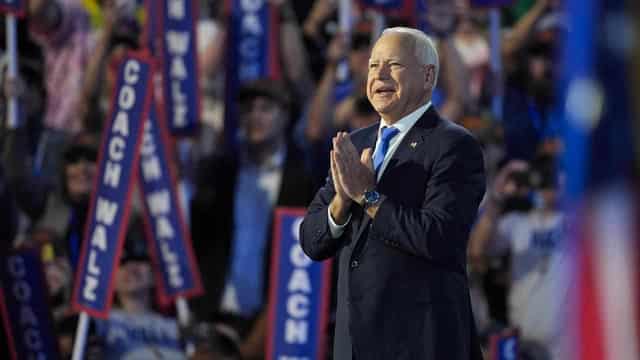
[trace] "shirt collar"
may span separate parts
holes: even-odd
[[[393,126],[399,130],[399,134],[403,134],[409,131],[413,126],[422,116],[428,109],[431,105],[431,101],[428,101],[426,104],[418,108],[411,113],[405,116],[392,125],[387,124],[383,117],[381,119],[379,127],[379,131],[385,126]]]

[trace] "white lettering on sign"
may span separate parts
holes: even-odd
[[[295,318],[301,319],[307,317],[309,313],[308,305],[309,307],[309,301],[308,297],[301,294],[294,294],[288,298],[287,305],[287,313],[291,316]]]
[[[285,326],[285,342],[292,344],[303,344],[307,343],[308,339],[308,322],[303,320],[299,320],[287,319]]]
[[[307,294],[311,293],[311,284],[308,272],[303,269],[295,269],[293,272],[288,284],[288,290],[291,292],[299,291]]]
[[[304,344],[308,342],[309,323],[307,319],[310,314],[310,309],[311,303],[309,296],[313,290],[309,273],[308,268],[312,263],[312,260],[305,255],[298,241],[297,237],[294,236],[295,241],[289,250],[287,259],[294,267],[288,280],[287,287],[288,294],[286,304],[287,317],[284,330],[285,334],[284,339],[287,344]],[[299,226],[299,221],[294,221],[293,226]]]
[[[180,31],[170,30],[166,32],[165,39],[169,56],[169,87],[170,92],[169,94],[172,106],[171,119],[173,125],[180,128],[187,125],[188,106],[187,105],[187,96],[183,88],[183,81],[188,78],[188,69],[185,61],[185,57],[189,50],[191,42],[191,34],[187,31]],[[180,19],[184,18],[184,14],[175,17]],[[183,7],[185,0],[181,0]]]
[[[168,277],[169,285],[174,288],[181,288],[184,284],[184,280],[177,253],[172,249],[171,241],[175,241],[176,234],[176,230],[170,220],[171,211],[179,211],[172,203],[172,198],[170,189],[166,188],[161,188],[145,194],[145,200],[151,219],[155,237],[155,241],[157,242],[163,267]],[[157,145],[154,141],[152,124],[149,120],[145,126],[143,138],[143,149],[141,157],[142,177],[145,185],[162,179],[162,171],[159,157],[156,153]]]
[[[238,52],[239,56],[238,63],[238,75],[240,82],[251,80],[261,76],[261,56],[260,47],[264,42],[265,30],[260,20],[259,12],[266,4],[265,0],[242,0],[240,4],[242,12],[242,17],[240,20],[241,27],[240,32],[241,34],[238,46]]]
[[[104,177],[103,178],[103,183],[116,189],[119,185],[121,173],[121,167],[120,163],[116,163],[109,161],[105,165]]]
[[[166,39],[168,46],[168,51],[173,55],[185,55],[189,49],[190,35],[187,31],[170,31],[172,30],[166,32]]]
[[[180,127],[186,125],[187,121],[186,116],[188,112],[188,108],[186,103],[187,99],[186,95],[183,91],[181,87],[181,82],[178,80],[172,80],[171,87],[172,98],[174,99],[173,117],[173,121],[176,126]]]
[[[121,177],[123,173],[121,161],[124,159],[128,137],[137,135],[131,133],[129,113],[139,99],[136,98],[135,86],[140,80],[140,74],[142,67],[139,61],[134,59],[130,59],[124,64],[123,75],[123,83],[117,95],[117,111],[110,130],[110,137],[105,150],[105,163],[102,185],[116,189],[120,186]],[[95,225],[90,235],[88,247],[86,271],[82,284],[81,295],[85,300],[91,302],[97,299],[96,291],[100,285],[99,277],[102,272],[100,258],[108,249],[109,242],[108,231],[110,227],[114,226],[116,217],[119,212],[119,204],[103,197],[98,195],[94,215]]]
[[[15,256],[8,259],[8,266],[9,272],[12,276],[17,278],[22,277],[24,277],[26,273],[26,268],[24,262],[24,258]]]
[[[30,284],[26,281],[27,269],[23,257],[19,256],[12,256],[7,259],[6,265],[9,274],[13,279],[13,284],[11,292],[19,307],[17,322],[21,329],[15,341],[21,341],[25,348],[28,359],[37,359],[46,358],[46,354],[42,352],[44,347],[43,342],[42,335],[38,327],[39,322],[34,309],[30,303],[33,295],[33,291]]]
[[[167,3],[168,11],[170,19],[171,18],[179,20],[183,19],[185,16],[186,11],[186,7],[185,0],[169,0]]]
[[[241,0],[241,8],[245,11],[257,12],[262,6],[264,2],[264,0]]]

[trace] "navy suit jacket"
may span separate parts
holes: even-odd
[[[466,251],[469,232],[485,190],[485,181],[482,151],[474,137],[463,128],[441,118],[431,106],[409,131],[394,153],[377,185],[377,189],[385,198],[373,220],[355,203],[351,210],[352,218],[341,238],[333,239],[329,231],[327,209],[335,193],[331,176],[316,195],[301,226],[301,244],[308,256],[317,261],[338,255],[338,272],[337,315],[334,348],[334,360],[351,359],[352,355],[358,360],[403,360],[457,360],[482,359],[471,310],[466,272]],[[358,151],[375,146],[378,130],[378,124],[351,133],[351,138]]]

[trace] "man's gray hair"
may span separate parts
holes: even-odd
[[[388,34],[399,34],[408,36],[412,38],[416,57],[419,62],[424,65],[434,65],[434,82],[433,87],[435,88],[438,79],[439,69],[439,57],[435,46],[432,40],[423,32],[417,29],[406,27],[394,27],[385,29],[382,33],[381,37]]]

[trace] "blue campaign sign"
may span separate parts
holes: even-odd
[[[195,26],[198,17],[197,12],[198,2],[193,0],[158,0],[159,9],[160,21],[160,31],[158,35],[162,37],[161,56],[164,94],[163,99],[171,133],[175,135],[193,135],[197,129],[200,116],[200,105],[198,79],[198,69],[197,40]]]
[[[515,360],[519,359],[518,353],[519,349],[518,342],[518,333],[514,330],[508,330],[490,337],[490,348],[491,360]]]
[[[143,193],[145,209],[145,225],[148,239],[151,240],[154,263],[158,268],[160,276],[159,283],[161,296],[166,300],[173,299],[177,296],[192,296],[202,293],[202,287],[199,272],[195,261],[189,232],[180,209],[175,178],[175,172],[169,146],[169,137],[166,121],[153,101],[150,109],[148,119],[145,123],[141,152],[140,167],[140,180]]]
[[[280,30],[277,12],[273,5],[267,0],[256,0],[252,1],[238,0],[226,0],[226,5],[229,10],[229,28],[225,64],[226,68],[225,79],[225,118],[224,122],[226,143],[233,150],[238,138],[237,127],[237,117],[238,111],[236,106],[238,91],[244,83],[261,78],[280,78],[279,34]]]
[[[296,359],[319,360],[324,359],[326,340],[325,336],[329,307],[329,298],[331,274],[331,261],[314,262],[305,255],[299,243],[299,228],[305,213],[305,209],[278,208],[275,214],[274,239],[270,275],[269,323],[266,360]]]
[[[470,5],[476,7],[499,7],[513,5],[515,2],[515,0],[470,0]]]
[[[113,95],[110,113],[104,128],[98,163],[98,173],[90,205],[72,299],[72,305],[76,309],[97,317],[106,317],[111,306],[112,298],[112,277],[116,270],[128,223],[130,199],[139,159],[139,146],[141,141],[143,126],[150,105],[153,70],[152,60],[142,55],[129,53],[122,60],[118,67],[118,73],[115,91]]]
[[[0,278],[3,286],[0,292],[0,306],[10,348],[12,359],[60,359],[57,338],[54,332],[53,323],[48,301],[47,287],[41,261],[36,252],[28,250],[22,250],[12,253],[0,261]]]
[[[400,10],[404,7],[407,0],[360,0],[363,7],[380,9],[385,10]]]
[[[12,14],[16,16],[21,17],[26,14],[26,0],[0,0],[0,13],[8,14]]]

